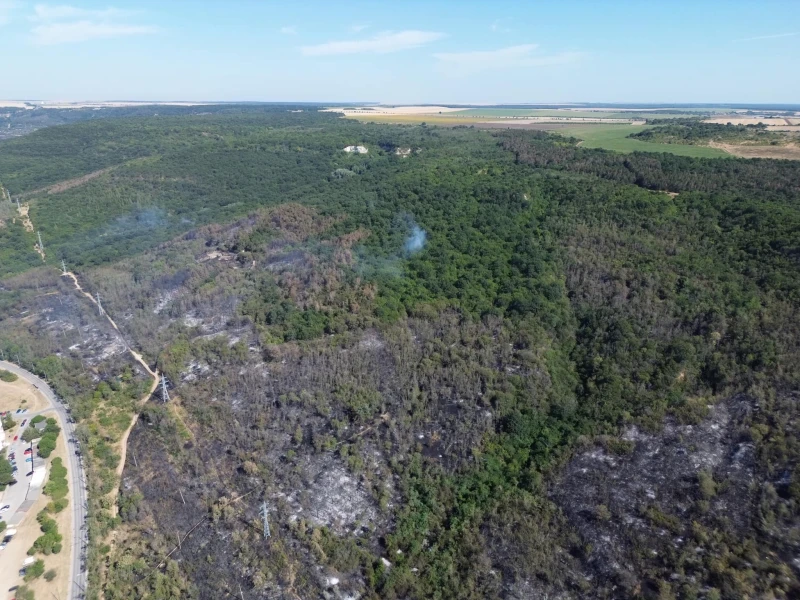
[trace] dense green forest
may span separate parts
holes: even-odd
[[[44,370],[74,406],[101,463],[108,447],[90,423],[105,402],[129,405],[136,394],[129,370],[85,342],[92,317],[56,299],[71,292],[53,269],[63,255],[104,301],[128,341],[173,381],[175,405],[148,404],[132,437],[116,518],[106,505],[93,508],[92,595],[109,598],[314,597],[337,593],[372,598],[791,598],[800,593],[796,557],[800,498],[797,392],[800,377],[797,320],[800,297],[800,162],[697,159],[666,154],[614,154],[541,132],[365,125],[321,113],[255,108],[218,114],[111,120],[46,129],[0,145],[0,179],[14,197],[101,169],[114,168],[67,190],[28,194],[31,218],[44,237],[48,263],[36,278],[9,275],[33,265],[12,222],[0,231],[4,275],[0,296],[0,348]],[[620,468],[626,494],[614,494],[597,481],[579,485],[583,464]],[[257,511],[262,499],[271,505],[272,537],[264,541]],[[644,458],[677,445],[672,464],[656,469]],[[159,561],[203,515],[207,518],[169,560]],[[103,545],[112,529],[121,531],[122,547]],[[342,152],[353,143],[369,147],[366,156]],[[15,317],[24,310],[46,315],[37,321]],[[103,490],[115,481],[106,467]],[[233,501],[251,493],[252,504]]]
[[[766,124],[743,125],[707,123],[699,119],[652,119],[647,122],[654,126],[628,136],[639,140],[660,143],[698,145],[707,145],[711,142],[719,142],[733,144],[778,145],[789,143],[791,138],[785,134],[768,130]]]

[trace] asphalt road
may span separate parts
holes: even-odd
[[[72,559],[70,563],[70,584],[66,600],[84,598],[88,575],[85,566],[85,550],[88,546],[88,530],[86,520],[87,494],[85,473],[80,458],[75,453],[75,444],[68,442],[74,438],[74,424],[69,422],[69,418],[65,408],[47,383],[32,373],[12,363],[0,360],[0,368],[13,372],[37,387],[53,408],[64,436],[67,441],[68,475],[72,492],[71,506],[73,514]]]

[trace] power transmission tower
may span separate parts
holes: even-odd
[[[166,377],[162,375],[161,380],[161,394],[162,402],[165,403],[169,402],[170,400],[168,389],[167,387],[168,381]]]
[[[62,276],[66,276],[67,274],[67,269],[65,263],[66,262],[62,259],[61,263],[62,267]]]
[[[268,518],[269,511],[267,505],[266,501],[263,501],[261,507],[261,515],[263,522],[263,531],[265,539],[269,538],[271,534],[270,529]]]
[[[105,312],[101,303],[101,299],[99,293],[100,292],[96,293],[96,301],[98,306],[99,314],[104,316]]]

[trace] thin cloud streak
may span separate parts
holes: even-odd
[[[34,13],[30,18],[35,21],[51,21],[58,20],[87,18],[104,20],[118,18],[126,18],[137,14],[137,11],[122,9],[111,7],[99,10],[85,9],[67,5],[58,5],[38,4],[34,6]]]
[[[766,35],[738,39],[733,41],[739,42],[760,40],[780,38],[800,35],[800,32],[789,32],[791,33],[786,33]]]
[[[106,39],[126,36],[158,33],[159,29],[153,26],[103,23],[88,21],[77,21],[65,23],[54,23],[35,26],[31,31],[35,45],[53,45],[80,42],[99,39]]]
[[[110,7],[102,9],[86,9],[68,5],[36,4],[29,18],[34,24],[31,30],[33,44],[43,46],[82,42],[91,40],[108,39],[126,36],[152,34],[159,31],[158,26],[137,24],[128,22],[129,18],[140,13],[135,11]]]
[[[439,62],[439,67],[448,73],[454,75],[467,75],[487,70],[536,67],[567,64],[577,62],[586,55],[582,52],[567,52],[551,55],[534,55],[534,51],[538,49],[538,44],[525,44],[487,51],[473,51],[453,53],[438,53],[433,55]]]
[[[428,31],[412,30],[407,30],[396,32],[387,31],[379,33],[370,38],[360,40],[334,41],[316,45],[301,47],[301,53],[306,56],[322,56],[369,53],[382,54],[417,48],[445,37],[444,33]]]
[[[295,26],[284,26],[279,30],[281,34],[288,35],[294,35],[298,32]]]

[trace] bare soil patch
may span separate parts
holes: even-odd
[[[19,408],[24,408],[28,409],[28,413],[34,413],[49,407],[49,404],[41,394],[37,392],[33,385],[21,378],[16,381],[9,383],[0,380],[0,411],[15,411]],[[28,418],[27,415],[14,415],[16,421],[21,422],[21,419]]]
[[[779,146],[734,145],[721,143],[711,141],[708,146],[723,150],[737,157],[752,158],[765,158],[795,160],[800,160],[800,147],[795,143]]]
[[[19,206],[18,211],[20,216],[22,220],[23,225],[26,231],[30,232],[34,232],[34,227],[31,220],[29,216],[29,210],[30,206],[28,204],[24,204]]]

